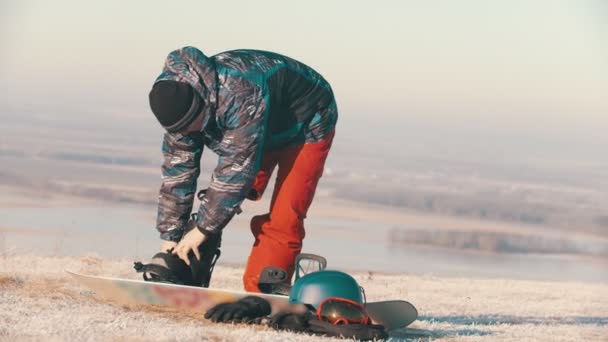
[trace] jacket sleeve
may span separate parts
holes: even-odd
[[[221,143],[229,153],[220,156],[217,165],[212,174],[211,182],[199,208],[197,225],[199,230],[204,234],[213,234],[220,233],[239,209],[240,205],[253,185],[255,178],[260,167],[264,141],[266,124],[264,112],[266,107],[265,103],[258,89],[254,89],[249,93],[236,96],[232,101],[232,109],[229,116],[224,123],[225,129]]]
[[[157,229],[161,234],[161,240],[179,241],[183,234],[191,212],[196,188],[197,179],[200,173],[200,161],[202,153],[202,145],[189,136],[184,136],[178,133],[165,133],[162,146],[164,161],[162,168],[162,183],[158,200]]]

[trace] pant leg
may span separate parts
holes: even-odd
[[[251,224],[251,229],[256,239],[249,257],[243,280],[245,289],[251,292],[259,292],[258,283],[260,273],[266,266],[273,266],[280,267],[288,271],[290,278],[294,271],[294,259],[301,252],[305,231],[303,221],[312,202],[318,182],[323,172],[324,165],[332,143],[334,134],[332,132],[327,138],[316,143],[306,144],[278,152],[278,174],[269,214],[253,217]]]

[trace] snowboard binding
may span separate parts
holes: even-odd
[[[291,289],[291,279],[290,279],[287,271],[279,267],[269,266],[262,270],[258,283],[258,287],[261,293],[283,295],[288,296]],[[295,280],[296,280],[309,273],[325,270],[327,265],[327,260],[323,257],[318,255],[305,253],[300,253],[295,260]]]
[[[143,279],[146,281],[170,283],[184,285],[202,287],[209,287],[212,274],[215,265],[221,254],[221,234],[216,234],[212,235],[208,235],[205,241],[199,247],[200,260],[199,261],[191,251],[188,256],[190,263],[190,267],[176,255],[172,254],[172,249],[165,252],[161,252],[154,255],[152,262],[145,264],[138,261],[134,263],[134,269],[139,273],[143,273]],[[188,225],[190,229],[196,229],[196,214],[192,214],[192,218]]]
[[[168,251],[155,254],[151,263],[145,264],[138,261],[134,263],[134,268],[139,274],[139,272],[143,273],[143,279],[146,281],[177,284],[182,285],[196,286],[193,279],[191,270],[185,262],[178,257],[172,254]]]
[[[290,281],[287,271],[278,267],[270,266],[265,268],[264,268],[260,275],[258,286],[259,289],[262,293],[271,294],[283,295],[288,296],[291,289]]]

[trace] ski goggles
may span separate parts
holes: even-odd
[[[367,311],[363,305],[354,301],[344,298],[332,297],[323,300],[316,310],[316,315],[319,320],[328,322],[335,325],[346,324],[361,324],[366,325],[371,324],[371,319]]]

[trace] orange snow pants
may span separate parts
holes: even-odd
[[[334,131],[321,141],[275,151],[265,152],[260,168],[253,186],[260,196],[266,187],[275,167],[279,167],[269,213],[252,217],[250,227],[255,239],[247,264],[243,278],[244,287],[247,292],[259,292],[258,282],[261,271],[268,266],[280,267],[288,272],[290,280],[294,270],[295,257],[301,252],[305,231],[303,223],[314,196],[318,182],[323,173],[324,165],[333,141]]]

